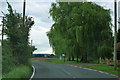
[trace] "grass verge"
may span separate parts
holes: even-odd
[[[118,75],[118,73],[119,69],[117,67],[117,71],[116,69],[115,71],[113,66],[110,66],[103,64],[99,65],[87,65],[82,67],[94,69],[106,72],[113,74]]]
[[[56,59],[54,58],[55,59],[50,58],[45,59],[43,58],[44,59],[39,58],[32,58],[31,60],[44,61],[55,63],[66,64],[78,64],[82,65],[89,64],[99,64],[94,62],[86,63],[82,63],[75,61],[77,60],[73,61],[67,61],[67,59],[64,63],[64,60],[59,60],[57,57]]]
[[[12,71],[8,72],[10,73],[4,74],[3,74],[2,78],[3,76],[3,80],[6,78],[17,78],[18,80],[22,78],[28,78],[30,76],[32,69],[31,67],[23,65],[22,65],[18,67],[11,68]]]

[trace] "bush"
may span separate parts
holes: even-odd
[[[3,74],[9,72],[10,71],[10,67],[12,66],[16,66],[15,65],[14,63],[17,61],[15,59],[11,58],[12,56],[12,50],[10,46],[9,44],[8,46],[8,41],[6,40],[3,41],[4,44],[2,48],[2,72]]]

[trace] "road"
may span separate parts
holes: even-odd
[[[105,78],[105,80],[108,80],[107,78],[111,78],[109,80],[117,80],[112,78],[116,78],[117,77],[109,74],[106,74],[101,72],[90,70],[78,67],[67,65],[63,64],[59,64],[47,62],[39,61],[32,61],[32,64],[35,68],[35,74],[33,78],[96,78],[98,80],[97,78],[102,78],[100,79]]]

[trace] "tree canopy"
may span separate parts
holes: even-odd
[[[81,57],[81,61],[83,62],[87,62],[87,59],[97,59],[101,57],[107,58],[108,57],[107,54],[113,55],[112,54],[111,49],[112,51],[112,32],[111,28],[112,26],[111,21],[110,10],[104,8],[92,2],[84,2],[86,3],[79,2],[75,3],[77,2],[55,2],[57,3],[52,3],[51,8],[49,12],[54,22],[49,32],[47,32],[47,35],[49,39],[49,42],[54,51],[56,55],[60,56],[60,55],[64,54],[68,57],[74,56],[75,57]],[[109,57],[111,57],[110,55]]]
[[[4,25],[4,33],[7,37],[7,39],[3,40],[2,51],[2,58],[3,70],[3,74],[6,73],[10,71],[10,66],[28,65],[31,65],[31,63],[29,63],[29,58],[32,57],[32,53],[35,49],[36,50],[35,46],[30,46],[29,39],[29,33],[31,28],[34,24],[34,20],[33,22],[32,17],[28,17],[26,16],[25,20],[25,24],[23,27],[23,18],[20,13],[18,13],[12,9],[12,7],[7,1],[8,9],[8,13],[3,15],[5,16],[3,17],[5,17],[3,21],[1,21],[5,23],[3,23]],[[8,66],[9,64],[9,68]]]

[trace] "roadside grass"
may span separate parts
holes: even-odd
[[[117,67],[117,71],[116,69],[115,71],[113,66],[110,66],[103,64],[99,65],[87,65],[82,67],[94,69],[107,72],[113,74],[118,75],[118,73],[119,69]]]
[[[53,62],[57,60],[60,60],[58,59],[43,59],[35,58],[31,58],[32,61],[36,60],[39,61],[44,61]]]
[[[68,64],[82,64],[80,65],[85,64],[98,64],[98,62],[96,61],[88,63],[81,63],[76,61],[76,58],[75,61],[67,61],[66,59],[64,63],[64,60],[59,60],[58,58],[54,59],[49,58],[51,59],[46,59],[42,58],[44,59],[36,58],[31,58],[31,60],[43,61],[47,61],[50,62],[55,63]],[[80,60],[79,59],[79,61],[80,61]]]
[[[41,59],[37,58],[33,58],[30,60],[44,61],[46,61],[54,63],[65,64],[78,65],[79,66],[80,64],[81,67],[93,69],[102,71],[107,72],[113,74],[118,75],[118,74],[120,70],[120,67],[118,70],[118,67],[116,71],[114,70],[114,66],[109,66],[105,64],[99,64],[98,61],[94,61],[89,63],[82,63],[78,62],[78,63],[75,61],[67,61],[67,59],[64,63],[64,60],[60,60],[56,58],[57,59]],[[99,65],[94,65],[94,64],[98,64]],[[89,64],[90,64],[90,65],[89,66]]]
[[[64,63],[64,60],[61,60],[57,59],[53,61],[52,62],[52,63],[56,63],[69,64],[77,64],[81,65],[92,64],[99,64],[95,62],[84,63],[78,62],[76,60],[74,61],[67,61],[67,59]]]
[[[28,78],[30,76],[32,69],[31,67],[23,65],[22,65],[18,67],[15,67],[11,68],[11,71],[9,73],[5,74],[2,75],[3,80],[5,80],[5,78],[17,78],[17,80],[20,80],[22,78]]]
[[[64,63],[64,60],[60,60],[56,58],[57,59],[43,59],[35,58],[30,59],[32,60],[45,61],[46,61],[50,62],[55,63],[68,64],[80,64],[75,61],[67,61],[67,59]]]

